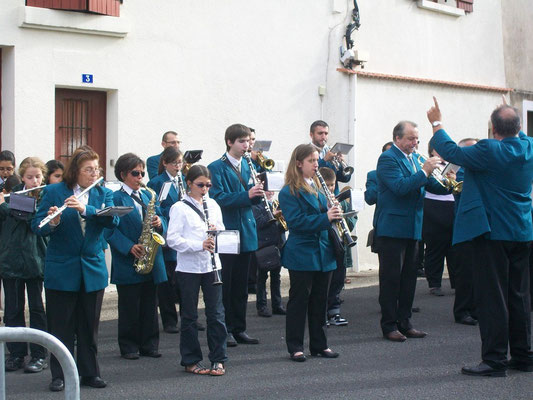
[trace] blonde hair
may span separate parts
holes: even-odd
[[[297,196],[300,189],[307,191],[308,193],[317,194],[316,189],[312,188],[305,180],[301,171],[301,168],[297,166],[297,162],[302,162],[313,153],[319,151],[311,144],[301,144],[294,149],[285,174],[285,185],[289,186],[291,194]],[[312,179],[313,179],[316,188],[320,187],[320,183],[315,175]]]
[[[18,172],[21,178],[23,177],[25,173],[28,168],[38,168],[41,170],[43,177],[43,182],[48,170],[45,164],[42,160],[37,157],[26,157],[21,163],[19,167]]]

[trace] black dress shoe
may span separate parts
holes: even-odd
[[[48,367],[48,364],[45,359],[41,358],[37,358],[33,357],[26,365],[24,369],[25,374],[26,373],[36,373],[40,372]]]
[[[384,338],[391,341],[396,342],[403,342],[407,339],[406,336],[405,336],[397,330],[384,334]]]
[[[6,359],[5,364],[5,371],[16,371],[24,366],[24,357],[11,357],[11,356]]]
[[[62,378],[54,378],[50,384],[49,385],[49,390],[54,392],[63,391],[64,389],[64,382]]]
[[[524,362],[517,361],[513,359],[510,359],[508,363],[508,368],[515,370],[518,370],[524,372],[533,372],[533,364]]]
[[[505,377],[507,374],[505,369],[496,369],[488,365],[483,362],[479,363],[481,364],[475,366],[469,367],[463,367],[461,371],[464,375],[479,376],[501,377]]]
[[[266,308],[261,308],[257,310],[257,312],[258,316],[265,317],[272,317],[272,313]]]
[[[196,323],[197,327],[197,330],[200,331],[205,331],[206,329],[206,327],[201,323],[197,321]]]
[[[272,313],[276,315],[286,315],[286,309],[282,307],[278,307],[273,309]]]
[[[250,337],[246,332],[241,332],[237,333],[232,334],[237,342],[237,343],[244,344],[259,344],[259,340],[255,338]]]
[[[159,358],[163,355],[156,350],[150,350],[152,351],[144,352],[140,352],[140,356],[144,357]]]
[[[428,335],[427,334],[426,332],[420,331],[413,328],[409,328],[411,329],[404,330],[400,329],[400,331],[405,337],[410,338],[423,338]]]
[[[164,327],[164,332],[171,334],[175,334],[179,333],[179,328],[176,326],[166,326],[168,327]]]
[[[327,350],[315,351],[311,351],[311,355],[314,356],[320,356],[326,358],[335,358],[339,357],[339,353],[335,352],[330,349],[325,349]]]
[[[139,354],[137,353],[125,353],[120,356],[123,358],[129,360],[135,360],[139,359]]]
[[[301,354],[296,355],[297,352],[290,354],[290,358],[292,361],[299,362],[304,362],[306,361],[306,357],[303,353]]]
[[[82,377],[80,383],[83,386],[89,386],[95,388],[104,388],[108,385],[107,384],[103,379],[97,376],[93,377]]]
[[[227,335],[226,341],[227,347],[235,347],[237,346],[237,342],[234,337],[233,334],[229,333]]]
[[[471,315],[466,315],[456,320],[455,322],[461,324],[474,326],[478,324],[478,321],[470,316]]]

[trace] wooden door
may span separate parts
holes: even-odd
[[[66,165],[69,161],[74,151],[79,147],[83,145],[88,145],[94,149],[99,155],[100,159],[100,166],[105,169],[106,163],[106,92],[80,90],[60,89],[56,89],[55,140],[55,158],[61,161]]]

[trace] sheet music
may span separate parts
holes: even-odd
[[[164,183],[161,189],[159,194],[158,201],[160,202],[164,201],[167,197],[169,192],[172,185],[172,181],[168,181]]]
[[[216,253],[221,254],[240,254],[240,234],[238,230],[224,230],[222,231],[217,231],[216,238]]]
[[[359,212],[363,210],[365,206],[364,196],[364,192],[361,188],[358,188],[351,190],[351,209],[354,211]]]
[[[443,170],[442,175],[445,176],[446,176],[448,172],[452,171],[455,173],[462,167],[456,164],[448,163]]]
[[[268,172],[266,175],[266,185],[265,190],[271,191],[275,191],[279,192],[283,187],[285,182],[284,183],[285,178],[284,174],[281,172]]]

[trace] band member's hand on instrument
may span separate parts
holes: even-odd
[[[336,220],[340,220],[342,217],[342,211],[338,205],[336,205],[332,207],[327,211],[328,218],[330,222]]]
[[[162,224],[161,220],[160,220],[159,216],[155,215],[152,220],[151,226],[156,228],[160,228]]]
[[[273,212],[274,216],[277,218],[281,216],[282,216],[282,211],[279,209],[275,209]]]
[[[211,253],[214,252],[215,248],[215,242],[213,238],[211,237],[209,237],[203,241],[203,250],[205,250],[211,252]]]
[[[65,200],[65,204],[68,208],[72,208],[79,212],[79,213],[83,213],[85,210],[85,204],[81,203],[74,195],[69,197]]]
[[[248,193],[249,193],[249,198],[252,198],[262,196],[264,195],[263,187],[262,183],[258,182],[255,186],[250,189]]]
[[[452,180],[456,180],[456,173],[454,171],[450,170],[446,175],[446,177]]]
[[[426,172],[428,176],[432,174],[433,170],[438,166],[441,161],[442,160],[438,157],[429,157],[424,163],[422,167],[425,172]]]
[[[142,257],[146,252],[146,251],[143,245],[139,244],[136,244],[132,246],[130,250],[130,253],[134,255],[134,257],[138,259]]]
[[[427,116],[430,123],[433,124],[433,122],[438,121],[442,121],[442,115],[436,97],[433,96],[434,104],[427,112]]]
[[[337,155],[337,154],[330,151],[329,151],[325,154],[324,159],[324,161],[328,162],[333,160]]]
[[[56,226],[59,225],[61,217],[61,214],[57,215],[52,221],[51,219],[50,223],[52,226]],[[57,206],[54,206],[50,207],[47,213],[47,215],[51,215],[56,212],[59,208]]]

